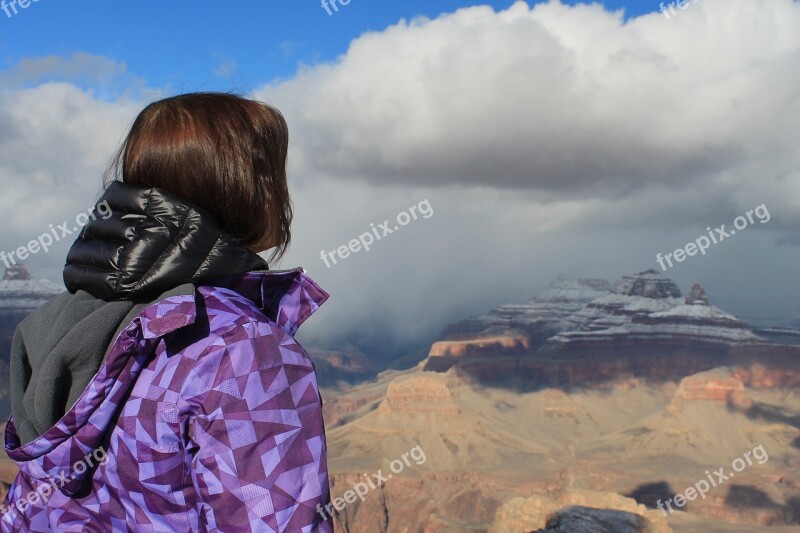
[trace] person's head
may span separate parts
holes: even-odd
[[[279,111],[263,103],[224,93],[192,93],[167,98],[150,104],[139,114],[111,164],[106,180],[117,179],[129,184],[161,188],[205,209],[213,215],[223,231],[238,239],[242,245],[257,252],[274,248],[273,259],[280,257],[289,245],[291,237],[292,208],[287,185],[286,166],[288,131],[286,122]]]

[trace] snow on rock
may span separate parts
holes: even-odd
[[[537,330],[553,333],[573,327],[571,317],[592,301],[609,293],[613,287],[608,281],[600,279],[570,279],[562,276],[558,278],[546,289],[527,303],[502,305],[475,319],[465,321],[452,327],[452,331],[458,332],[471,331],[484,331],[491,328],[494,333],[499,328]]]
[[[686,298],[682,298],[680,290],[674,282],[653,270],[624,277],[615,284],[612,293],[595,299],[574,315],[573,320],[578,326],[570,330],[560,332],[550,340],[554,343],[561,344],[577,340],[584,341],[591,338],[611,340],[618,337],[650,339],[670,337],[711,341],[724,344],[734,344],[744,342],[753,342],[761,340],[745,323],[734,316],[709,304],[704,288],[695,283]]]
[[[0,283],[0,309],[28,311],[38,308],[42,303],[65,290],[64,287],[50,281],[42,279],[34,279],[23,265],[17,264],[7,268]]]
[[[695,283],[692,287],[690,293],[686,297],[684,302],[688,305],[703,305],[708,306],[709,304],[704,288],[698,283]]]
[[[765,341],[740,319],[710,304],[702,285],[694,284],[684,299],[679,288],[673,281],[654,270],[648,270],[637,274],[626,275],[613,284],[601,279],[571,279],[560,277],[549,287],[527,303],[502,305],[479,317],[457,323],[447,329],[445,338],[451,351],[460,348],[453,344],[466,343],[463,353],[473,353],[483,340],[500,336],[527,334],[530,338],[529,348],[532,352],[547,345],[567,350],[572,342],[584,345],[588,342],[614,343],[618,340],[641,342],[662,341],[698,342],[724,346]]]
[[[615,293],[623,295],[657,299],[674,298],[681,298],[681,292],[677,285],[671,280],[663,276],[653,269],[629,276],[624,276],[614,284],[613,291]]]

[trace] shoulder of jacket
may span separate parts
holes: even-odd
[[[199,292],[204,301],[205,315],[202,320],[208,320],[208,335],[210,341],[204,351],[205,356],[214,351],[244,350],[253,352],[254,357],[268,360],[259,361],[259,366],[270,364],[292,364],[311,365],[310,358],[298,342],[277,323],[266,315],[252,300],[227,288],[209,287],[200,287]]]
[[[258,320],[244,317],[227,322],[223,327],[215,329],[204,344],[205,348],[193,357],[181,386],[180,398],[204,410],[202,398],[218,398],[211,403],[218,402],[226,404],[239,398],[245,388],[284,379],[278,376],[306,376],[315,374],[315,365],[307,353],[294,338],[273,322],[265,318]],[[245,376],[257,376],[252,380]]]

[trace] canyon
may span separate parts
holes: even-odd
[[[529,302],[503,305],[445,327],[426,353],[404,366],[384,368],[354,345],[309,348],[322,390],[332,497],[341,497],[368,473],[389,472],[391,463],[416,446],[425,452],[425,462],[412,463],[333,516],[338,532],[582,532],[625,531],[730,533],[748,531],[787,532],[800,530],[800,330],[785,326],[755,327],[717,307],[698,283],[684,294],[674,282],[653,270],[622,276],[618,281],[559,278]],[[18,270],[0,282],[0,316],[8,309],[8,325],[31,311],[56,290]],[[767,461],[755,463],[674,512],[661,512],[657,504],[671,499],[721,467],[731,472],[731,463],[760,446],[770,455]],[[10,482],[16,470],[5,458],[0,461],[0,480]]]
[[[446,327],[422,361],[412,369],[383,371],[374,379],[327,399],[326,417],[333,496],[339,496],[355,484],[360,473],[384,469],[405,450],[419,444],[429,459],[393,478],[364,500],[350,504],[334,518],[340,531],[512,532],[535,531],[675,531],[680,532],[797,531],[800,524],[800,333],[792,328],[755,328],[711,304],[702,286],[695,284],[685,296],[674,282],[652,270],[609,281],[560,278],[528,303],[504,305]],[[676,512],[663,513],[656,507],[705,477],[707,471],[724,467],[760,445],[769,452],[769,461],[753,466]]]

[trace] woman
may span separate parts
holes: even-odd
[[[54,298],[20,324],[13,340],[11,363],[12,414],[5,431],[5,449],[21,468],[0,511],[2,531],[333,531],[317,510],[330,502],[321,403],[312,362],[293,336],[298,328],[329,296],[300,269],[273,272],[257,253],[274,248],[273,259],[282,255],[289,243],[292,212],[286,181],[287,125],[278,111],[264,104],[227,94],[206,93],[176,96],[149,105],[136,119],[114,162],[115,176],[98,203],[110,206],[113,215],[88,222],[69,252],[63,276],[68,291]]]

